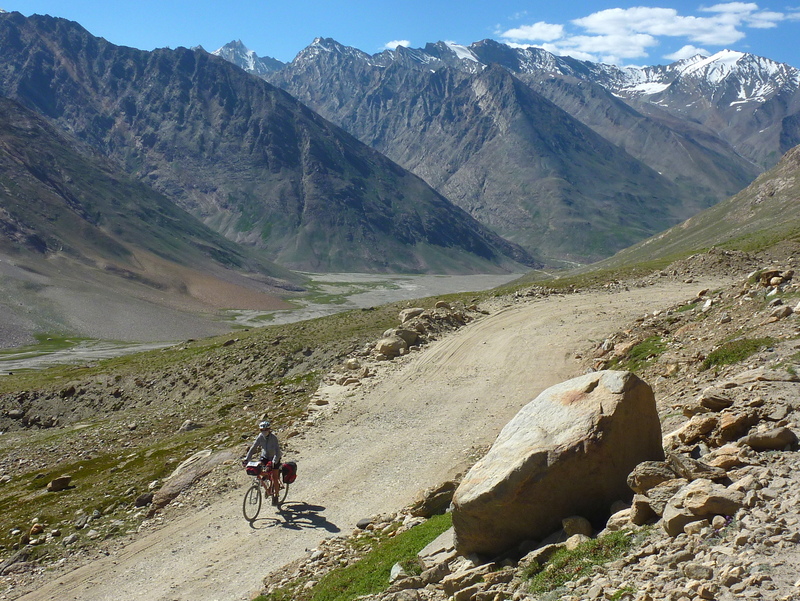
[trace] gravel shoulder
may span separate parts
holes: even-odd
[[[299,462],[299,477],[281,511],[266,505],[252,527],[241,517],[241,501],[247,479],[236,466],[227,466],[242,486],[191,513],[143,530],[135,540],[74,571],[53,575],[46,584],[20,598],[27,600],[53,599],[186,601],[200,599],[249,599],[260,590],[263,577],[302,555],[321,540],[337,533],[348,534],[360,518],[395,511],[410,503],[418,492],[462,472],[494,439],[499,430],[524,405],[545,388],[579,374],[582,363],[575,358],[598,340],[647,312],[665,308],[694,297],[700,289],[718,287],[723,281],[699,280],[689,284],[673,281],[627,290],[558,295],[489,308],[490,314],[417,352],[394,361],[375,364],[375,374],[356,389],[332,385],[317,392],[328,401],[314,417],[315,425],[287,442],[287,458]]]

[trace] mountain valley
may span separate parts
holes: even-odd
[[[113,44],[62,18],[0,14],[0,348],[77,338],[164,342],[147,351],[0,374],[0,598],[19,601],[120,599],[277,601],[317,599],[331,574],[340,589],[363,559],[372,588],[349,595],[371,601],[614,599],[628,601],[739,600],[793,601],[797,597],[800,530],[797,438],[756,451],[743,438],[800,433],[800,148],[798,70],[750,55],[728,52],[645,69],[620,69],[484,40],[468,47],[442,42],[370,55],[320,37],[288,64],[258,57],[238,41],[212,54],[198,47],[143,51]],[[739,490],[746,502],[670,532],[662,515],[634,522],[634,495],[621,499],[582,535],[591,543],[617,519],[630,546],[540,594],[530,587],[534,571],[559,572],[551,553],[569,550],[565,532],[523,543],[495,557],[448,557],[422,572],[416,548],[398,546],[432,522],[413,508],[455,487],[514,415],[543,390],[577,376],[606,369],[631,371],[651,386],[664,447],[696,470],[684,478]],[[415,277],[421,273],[443,285],[443,274],[503,279],[504,285],[488,290],[436,288],[434,296],[383,302],[378,294],[347,310],[291,322],[226,322],[222,312],[288,310],[302,302],[339,303],[340,283],[378,277]],[[298,476],[282,506],[264,505],[257,519],[242,519],[242,496],[250,482],[240,463],[262,419],[271,419],[288,460],[298,461]],[[740,462],[709,472],[721,441]],[[389,559],[376,560],[383,543],[395,545]]]
[[[282,87],[325,116],[411,170],[496,231],[549,258],[591,261],[622,247],[633,237],[647,235],[671,218],[679,221],[739,191],[798,142],[795,123],[800,106],[800,76],[797,69],[759,57],[726,51],[709,58],[697,57],[661,67],[621,68],[555,56],[537,48],[515,48],[487,39],[466,47],[440,42],[417,49],[401,47],[373,55],[320,37],[288,64],[260,64],[252,54],[246,54],[241,41],[216,51],[243,68],[259,63],[259,76]],[[498,65],[538,94],[501,98],[503,86],[495,74],[492,87],[479,82]],[[609,153],[581,131],[577,140],[569,141],[580,129],[572,124],[570,136],[561,130],[573,117],[624,152]],[[600,180],[635,204],[663,210],[660,216],[625,205],[594,188]],[[491,122],[507,124],[501,139],[513,147],[518,164],[509,165],[507,148],[493,140]],[[565,147],[604,159],[591,164],[566,156]],[[591,215],[588,235],[586,224],[573,228],[569,214],[577,207],[576,214]],[[546,131],[559,141],[536,148],[536,138]],[[534,129],[527,129],[509,115],[526,114]],[[544,97],[564,112],[542,110]],[[626,230],[625,220],[640,222],[641,230]],[[478,96],[476,90],[494,90],[496,97]],[[493,180],[486,173],[498,173],[508,166],[507,171]],[[566,242],[556,224],[564,222]]]

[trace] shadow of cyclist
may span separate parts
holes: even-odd
[[[307,529],[323,529],[332,533],[341,532],[340,528],[325,518],[321,513],[326,509],[324,506],[314,505],[298,501],[291,501],[280,505],[277,509],[278,517],[265,517],[250,523],[252,529],[260,528],[279,527],[296,530]],[[260,522],[259,527],[256,526],[256,522]]]

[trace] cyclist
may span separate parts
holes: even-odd
[[[271,467],[270,475],[273,494],[272,503],[277,505],[278,493],[281,487],[280,480],[280,470],[282,453],[277,436],[271,430],[271,425],[269,421],[265,420],[258,424],[260,432],[250,448],[242,464],[246,465],[259,447],[261,450],[260,461],[268,471]]]

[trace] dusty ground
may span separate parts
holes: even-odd
[[[238,485],[221,497],[199,504],[189,512],[167,511],[165,519],[151,523],[126,546],[102,549],[95,560],[76,570],[55,571],[21,599],[75,599],[83,601],[138,599],[161,601],[250,599],[259,589],[264,576],[296,558],[331,534],[351,532],[359,518],[395,511],[408,504],[419,491],[449,478],[473,461],[518,409],[547,387],[576,375],[586,367],[575,356],[641,315],[689,300],[701,289],[719,287],[722,278],[686,283],[679,278],[667,278],[662,282],[639,288],[610,287],[608,291],[546,297],[489,309],[490,314],[417,353],[376,367],[376,375],[357,389],[332,386],[319,392],[330,401],[299,436],[289,439],[287,457],[299,463],[299,479],[290,492],[289,502],[279,511],[267,506],[251,528],[241,516],[241,501],[246,479],[234,465],[225,469]],[[24,590],[16,589],[7,598],[15,598]]]

